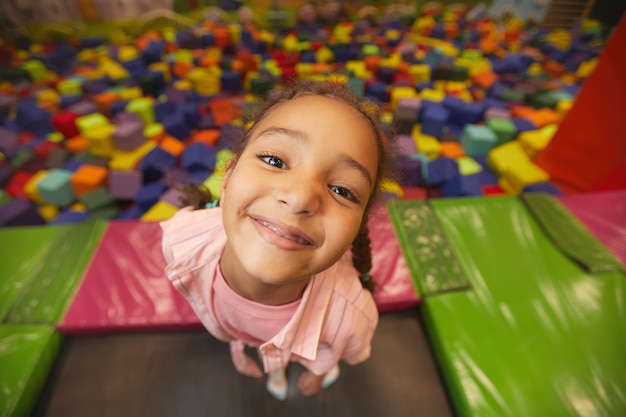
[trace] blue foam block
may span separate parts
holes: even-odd
[[[427,181],[427,185],[431,186],[434,185],[440,185],[460,175],[458,164],[455,159],[444,157],[440,157],[429,162],[427,168],[428,172]]]
[[[156,203],[164,192],[167,190],[167,186],[160,182],[155,182],[144,185],[140,190],[134,200],[136,204],[141,210],[146,211]]]
[[[89,212],[85,211],[77,211],[69,209],[66,209],[59,214],[56,218],[52,220],[49,224],[53,225],[66,224],[77,224],[83,222],[89,216]]]
[[[145,181],[149,182],[161,179],[164,175],[175,167],[177,158],[161,148],[157,146],[150,151],[142,160],[139,165],[139,168],[143,174]]]
[[[523,193],[538,192],[542,192],[550,194],[555,196],[565,194],[561,190],[551,183],[548,182],[544,183],[540,183],[528,185],[523,188]]]
[[[441,137],[443,129],[444,128],[449,117],[450,113],[447,109],[441,106],[432,106],[427,108],[423,115],[422,120],[422,125],[421,129],[422,133],[439,138]]]
[[[183,152],[181,159],[181,166],[183,169],[192,171],[195,170],[203,169],[211,171],[215,168],[217,152],[215,148],[209,146],[203,143],[197,142],[187,146]]]
[[[183,112],[174,112],[164,117],[162,123],[165,130],[167,134],[182,141],[186,140],[191,136],[192,132],[190,127],[186,120]]]

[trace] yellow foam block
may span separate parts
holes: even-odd
[[[418,96],[416,90],[412,87],[395,87],[391,88],[390,95],[390,103],[392,108],[397,108],[398,104],[401,99],[408,98],[417,98]]]
[[[282,46],[285,51],[292,52],[297,52],[298,50],[299,41],[297,37],[293,34],[289,34],[283,38],[282,45]]]
[[[335,55],[330,48],[324,46],[320,48],[315,52],[316,61],[319,63],[330,63],[334,62],[335,58]]]
[[[58,215],[60,210],[58,206],[51,204],[44,204],[40,206],[39,205],[38,212],[43,219],[48,223],[55,219]]]
[[[520,194],[525,186],[549,181],[549,175],[542,169],[536,165],[530,162],[507,166],[506,170],[503,173],[499,182],[501,186],[507,193],[516,195]]]
[[[150,209],[141,216],[141,220],[148,221],[159,221],[166,220],[172,217],[179,209],[178,207],[168,202],[164,201],[159,201],[150,208]]]
[[[87,211],[87,207],[82,202],[78,201],[74,203],[68,208],[71,210],[79,212],[85,212]]]
[[[169,84],[171,81],[171,75],[170,68],[168,64],[164,62],[157,62],[150,64],[148,67],[149,69],[156,72],[160,72],[163,76],[165,82]]]
[[[420,92],[420,96],[422,99],[437,102],[442,102],[445,97],[445,92],[441,90],[431,89],[425,89]]]
[[[143,97],[143,93],[140,87],[129,87],[119,91],[118,95],[120,99],[120,100],[127,101],[140,98]]]
[[[38,204],[42,204],[45,201],[42,196],[41,196],[37,187],[37,183],[47,175],[48,171],[47,170],[43,170],[35,173],[27,182],[24,187],[24,191],[27,197],[32,201]]]
[[[132,171],[140,160],[158,144],[152,141],[147,141],[133,151],[125,152],[127,151],[115,151],[108,164],[108,165],[111,170]]]
[[[57,83],[57,89],[61,95],[76,95],[80,96],[83,92],[82,90],[82,86],[80,81],[76,79],[69,78],[69,79],[62,80]]]
[[[389,179],[383,179],[381,182],[381,191],[384,192],[392,193],[396,194],[399,198],[403,198],[403,192],[402,188],[399,183]]]
[[[441,145],[439,141],[436,137],[424,134],[419,131],[419,125],[415,125],[411,134],[419,152],[427,155],[427,157],[431,160],[435,159],[441,155]]]
[[[295,66],[295,70],[299,77],[304,80],[306,79],[310,79],[311,77],[314,73],[314,65],[311,63],[297,63]]]
[[[562,99],[557,102],[556,110],[560,115],[564,116],[571,108],[573,104],[573,101],[568,99]]]
[[[366,76],[365,76],[369,71],[367,70],[365,62],[360,60],[359,61],[354,60],[346,62],[345,69],[353,73],[355,77],[362,78],[366,78]]]
[[[413,80],[416,85],[422,83],[429,82],[431,78],[431,67],[427,65],[419,64],[414,64],[409,67],[409,72]]]
[[[530,160],[520,143],[516,140],[511,141],[496,147],[489,151],[487,155],[487,164],[499,177],[507,170],[509,166],[525,164],[530,163]]]
[[[467,156],[463,156],[456,159],[457,163],[459,167],[459,171],[461,175],[466,175],[464,176],[472,175],[478,173],[482,171],[482,166],[472,158]]]
[[[112,139],[112,135],[115,129],[115,125],[103,125],[105,126],[100,126],[86,130],[83,134],[89,145],[89,150],[92,155],[99,157],[105,157],[107,158],[113,156],[116,150]]]
[[[223,171],[216,171],[210,175],[202,184],[210,191],[212,197],[215,199],[219,198],[221,193],[221,186],[224,174]]]
[[[550,141],[553,135],[553,132],[541,130],[533,130],[531,131],[526,131],[519,134],[517,139],[519,142],[522,148],[531,160],[532,160],[536,157],[538,153],[546,147]]]
[[[110,125],[109,121],[103,114],[99,113],[93,113],[76,118],[75,123],[80,133],[83,134],[88,130],[90,130]]]

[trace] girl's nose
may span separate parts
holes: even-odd
[[[288,181],[284,181],[278,191],[278,200],[293,213],[311,215],[316,213],[320,208],[322,200],[323,192],[325,188],[320,182],[313,179],[302,176],[296,177],[295,175]]]

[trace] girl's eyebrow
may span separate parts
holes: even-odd
[[[309,141],[309,137],[305,132],[297,130],[279,127],[270,127],[260,132],[258,138],[260,139],[263,137],[278,135],[284,136],[290,139],[293,139],[299,142],[304,142]],[[340,161],[348,166],[357,170],[361,174],[371,187],[373,183],[373,181],[369,172],[363,165],[349,155],[340,152],[339,157]]]

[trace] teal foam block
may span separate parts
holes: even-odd
[[[472,290],[439,294],[425,298],[422,308],[424,321],[457,416],[578,416],[586,415],[609,416],[626,415],[626,307],[626,278],[618,271],[591,273],[557,247],[521,201],[512,196],[432,200],[431,204],[448,241],[472,284]]]
[[[8,417],[29,416],[44,386],[53,364],[57,356],[63,337],[50,326],[27,326],[1,325],[0,330],[0,368],[1,372],[0,385],[0,417]]]
[[[482,125],[467,124],[464,128],[460,141],[461,144],[467,155],[472,156],[484,156],[494,147],[498,144],[498,139],[496,135],[488,126]]]
[[[74,195],[71,187],[70,180],[73,174],[72,172],[61,169],[51,169],[36,185],[41,196],[46,202],[63,207],[70,205],[74,200]]]
[[[55,325],[59,323],[73,296],[78,285],[107,226],[105,221],[89,221],[78,224],[40,227],[5,229],[0,230],[0,239],[3,243],[2,260],[8,262],[2,264],[3,272],[0,284],[8,303],[3,306],[6,324],[48,324]]]

